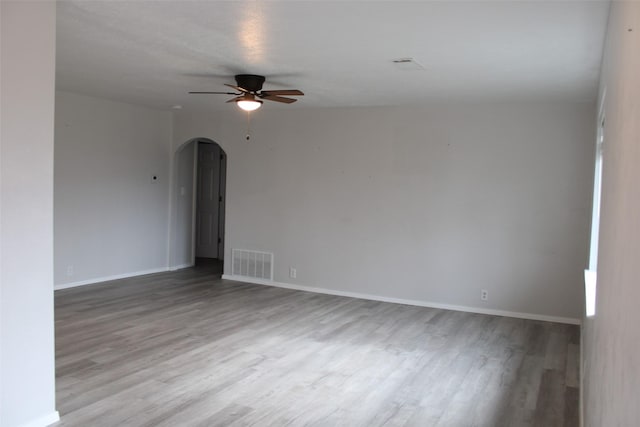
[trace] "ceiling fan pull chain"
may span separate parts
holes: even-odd
[[[246,140],[249,141],[250,139],[250,113],[251,112],[247,111],[247,129]]]

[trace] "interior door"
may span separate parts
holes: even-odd
[[[198,168],[196,222],[196,256],[206,258],[218,258],[219,254],[219,211],[220,189],[220,161],[221,149],[215,144],[199,143],[198,148]]]
[[[220,149],[220,157],[219,155],[220,162],[219,166],[220,172],[219,177],[220,181],[219,190],[219,198],[218,237],[218,259],[223,260],[224,256],[225,224],[225,214],[226,192],[226,155],[223,150]]]

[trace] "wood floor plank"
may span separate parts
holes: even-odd
[[[127,279],[56,292],[57,405],[62,418],[57,426],[351,426],[441,426],[450,427],[479,426],[577,426],[579,327],[331,296],[221,280],[218,269],[196,268]]]

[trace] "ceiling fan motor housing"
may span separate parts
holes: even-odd
[[[234,76],[238,86],[251,92],[257,92],[261,90],[264,82],[266,81],[264,76],[248,74],[240,74]]]

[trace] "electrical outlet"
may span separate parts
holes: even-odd
[[[68,265],[67,270],[67,276],[73,276],[74,274],[74,269],[73,265]]]
[[[480,296],[482,301],[488,301],[488,290],[483,290],[485,289],[481,290],[481,296]]]
[[[297,269],[293,267],[290,267],[289,276],[290,278],[294,278],[294,280],[297,276]]]

